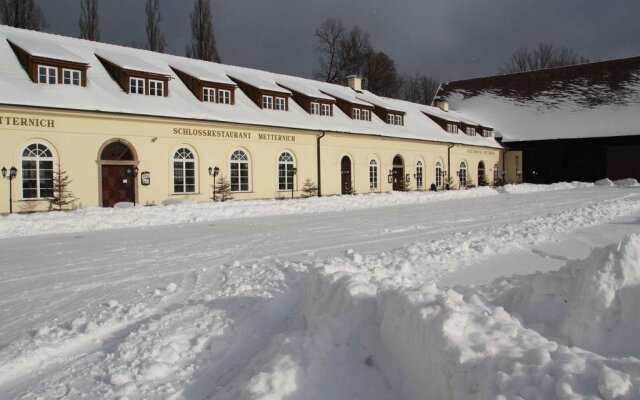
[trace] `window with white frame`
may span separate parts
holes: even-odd
[[[369,121],[371,120],[371,114],[369,110],[364,110],[363,108],[362,113],[362,120]]]
[[[390,124],[395,124],[395,119],[393,114],[387,114],[387,123]]]
[[[322,104],[321,107],[321,115],[324,116],[331,116],[331,105],[329,104]]]
[[[357,108],[353,108],[352,113],[352,115],[353,119],[360,120],[361,118],[361,109]]]
[[[42,84],[57,84],[57,74],[58,68],[54,67],[39,65],[38,68],[38,82]]]
[[[370,162],[369,169],[369,182],[370,190],[373,190],[378,188],[378,165],[377,161],[372,159]]]
[[[231,191],[236,192],[249,192],[249,160],[247,154],[241,150],[235,150],[230,159],[230,175]]]
[[[310,105],[310,113],[313,115],[319,115],[320,113],[320,104],[316,102],[311,102]]]
[[[466,134],[470,136],[475,136],[476,134],[476,129],[471,127],[467,127],[466,130]]]
[[[423,186],[423,165],[422,161],[418,161],[416,165],[416,184],[419,189],[424,187]]]
[[[152,96],[164,96],[164,83],[163,81],[153,80],[149,80],[149,95]]]
[[[458,132],[458,127],[456,125],[452,124],[447,124],[447,131],[450,133],[457,134]]]
[[[289,152],[284,152],[279,156],[278,165],[278,184],[279,190],[283,191],[288,190],[292,190],[294,186],[294,179],[293,170],[295,167],[295,162],[293,157]]]
[[[491,131],[492,130],[484,129],[483,131],[483,135],[486,139],[487,138],[492,136]]]
[[[63,69],[63,84],[68,85],[82,86],[81,85],[81,71],[77,70],[69,69]]]
[[[273,109],[273,96],[262,95],[262,108],[265,109]]]
[[[398,125],[403,126],[403,116],[401,115],[395,115],[395,125]]]
[[[285,98],[281,97],[275,97],[275,110],[286,110],[286,103]]]
[[[133,94],[139,94],[144,95],[145,90],[144,89],[145,85],[144,84],[144,79],[138,78],[132,78],[134,77],[130,78],[130,93]]]
[[[495,165],[494,163],[493,177],[494,185],[497,185],[499,181],[499,167],[497,163]]]
[[[231,104],[231,92],[230,90],[218,89],[218,103],[225,104]]]
[[[459,174],[459,179],[460,187],[466,187],[467,183],[467,166],[465,162],[463,162],[465,161],[461,162],[460,167],[458,174]]]
[[[35,143],[27,146],[23,151],[22,156],[22,197],[25,199],[41,199],[53,197],[53,155],[51,151],[46,145]]]
[[[213,88],[204,87],[203,90],[203,101],[206,102],[215,102],[216,96],[216,90]]]
[[[173,160],[174,182],[174,193],[195,193],[195,158],[193,152],[186,148],[179,148],[174,155]]]
[[[443,173],[442,164],[440,161],[436,162],[435,173],[435,184],[437,188],[438,188],[442,187],[443,183]]]

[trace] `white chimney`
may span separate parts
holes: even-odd
[[[356,75],[349,75],[348,77],[347,75],[348,85],[349,87],[358,92],[362,92],[362,81],[360,77]]]
[[[443,98],[437,98],[435,101],[435,105],[442,110],[446,112],[450,111],[449,110],[449,105],[447,100]]]

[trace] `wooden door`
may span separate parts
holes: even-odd
[[[113,207],[116,203],[123,202],[134,202],[135,198],[135,179],[130,172],[134,166],[122,165],[102,165],[102,207]]]
[[[345,195],[346,194],[352,194],[351,166],[351,162],[350,157],[344,156],[341,161],[341,194]]]
[[[396,156],[393,161],[393,168],[392,172],[393,184],[392,189],[395,191],[402,191],[404,188],[404,167],[402,157]]]

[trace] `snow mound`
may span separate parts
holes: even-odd
[[[636,179],[632,178],[626,178],[628,179],[624,179],[618,180],[614,182],[616,186],[621,187],[635,187],[640,186],[640,185]]]
[[[614,182],[607,178],[604,178],[593,183],[597,186],[614,186]]]
[[[505,280],[495,284],[493,289],[496,304],[521,317],[524,323],[545,335],[572,346],[577,346],[607,356],[640,356],[640,321],[637,317],[637,312],[640,308],[640,235],[629,235],[619,244],[593,250],[588,259],[570,262],[559,271]]]
[[[496,189],[499,192],[505,194],[522,194],[527,193],[548,191],[557,190],[566,190],[594,186],[594,183],[576,182],[558,182],[550,185],[542,184],[523,183],[519,184],[508,184]]]

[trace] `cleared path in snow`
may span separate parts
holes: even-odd
[[[482,235],[509,224],[516,226],[521,220],[590,207],[620,199],[640,200],[638,190],[591,187],[572,190],[510,195],[320,214],[252,218],[136,230],[125,230],[10,239],[4,239],[0,265],[0,369],[12,370],[0,382],[0,393],[19,393],[44,377],[38,387],[43,398],[54,398],[61,393],[74,394],[66,375],[74,375],[75,386],[96,387],[94,394],[109,397],[114,385],[125,395],[129,384],[135,379],[125,371],[134,371],[151,382],[162,381],[165,385],[148,397],[162,398],[180,393],[187,398],[202,398],[211,395],[240,375],[246,363],[276,335],[291,328],[302,285],[297,274],[285,275],[283,265],[294,261],[341,255],[348,247],[366,255],[394,249],[417,241],[430,243],[443,238],[453,243],[456,236]],[[178,358],[186,365],[173,364],[176,354],[189,354]],[[379,398],[389,398],[382,386],[378,392]],[[181,376],[173,369],[191,371]],[[145,347],[149,358],[142,357]]]

